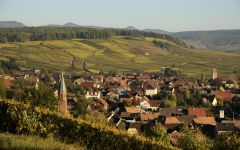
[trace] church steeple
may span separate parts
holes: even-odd
[[[63,73],[62,72],[61,77],[59,83],[58,96],[59,100],[58,105],[58,112],[64,114],[68,113],[67,104],[67,92],[64,79]]]

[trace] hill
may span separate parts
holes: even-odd
[[[127,30],[138,30],[136,27],[132,26],[127,26],[127,27],[123,29]]]
[[[171,34],[173,32],[164,31],[166,30],[156,29],[143,29],[143,31],[149,32],[153,32],[163,34]]]
[[[27,26],[23,24],[23,23],[15,21],[0,21],[0,28],[16,28],[25,27]]]
[[[198,48],[205,49],[209,49],[226,51],[230,51],[232,52],[233,50],[240,51],[240,30],[217,30],[215,31],[190,31],[174,33],[170,34],[170,35],[178,38],[182,40],[186,43],[190,45],[192,45]]]
[[[147,38],[136,38],[130,39],[124,36],[115,36],[105,39],[81,39],[63,40],[41,41],[15,42],[0,44],[0,53],[3,59],[9,56],[16,57],[21,66],[38,69],[47,69],[53,71],[59,71],[64,70],[70,72],[83,73],[82,65],[85,61],[88,68],[93,72],[106,71],[104,72],[115,70],[121,72],[159,72],[163,66],[172,66],[182,70],[183,73],[192,76],[199,76],[202,72],[211,73],[211,68],[216,67],[220,73],[231,73],[234,71],[240,74],[240,69],[239,65],[240,55],[234,54],[229,54],[212,51],[200,51],[182,47],[171,41],[166,39],[157,39],[163,43],[167,43],[171,46],[168,48],[161,48],[153,45],[153,40],[157,38],[145,37]],[[72,68],[72,59],[73,61],[73,68]]]

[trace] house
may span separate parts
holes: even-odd
[[[88,99],[97,98],[95,99],[100,99],[101,93],[98,91],[85,91],[84,94],[85,94],[85,98]]]
[[[80,84],[80,87],[86,88],[90,88],[95,87],[95,86],[94,82],[84,81],[86,82],[80,82],[79,86]]]
[[[171,132],[179,128],[182,123],[174,116],[160,116],[159,119],[160,122],[166,127],[168,132]]]
[[[136,122],[134,123],[128,123],[127,127],[128,125],[127,129],[127,133],[131,135],[135,135],[141,133],[141,129],[142,123],[140,122]]]
[[[214,118],[215,117],[195,117],[197,118],[193,118],[193,120],[194,124],[203,125],[211,125],[216,126],[216,122]]]
[[[145,122],[151,120],[158,119],[158,118],[160,114],[161,113],[141,113],[139,116],[140,121]]]
[[[89,105],[88,106],[87,111],[93,114],[93,113],[97,112],[101,112],[105,110],[108,110],[109,105],[108,104],[105,100],[100,98],[101,99],[96,99],[90,102],[92,103]]]
[[[140,100],[140,108],[144,110],[149,110],[149,109],[153,110],[157,110],[158,109],[160,105],[160,101],[158,100],[149,100],[143,99],[145,100]]]
[[[181,123],[191,126],[193,125],[193,118],[195,118],[195,116],[184,115],[182,116],[176,116],[176,117]]]
[[[176,131],[172,131],[174,132],[168,134],[169,137],[172,144],[172,145],[177,146],[178,145],[178,141],[183,135],[183,133],[181,133],[175,130]]]
[[[163,116],[181,116],[184,114],[181,112],[176,108],[160,108],[159,111],[160,115]]]
[[[231,100],[233,96],[231,92],[223,92],[219,90],[218,90],[214,92],[215,94],[216,99],[219,100]]]
[[[148,102],[150,106],[150,109],[153,110],[157,110],[159,108],[160,104],[160,100],[149,100]]]
[[[187,115],[192,116],[202,117],[206,117],[206,115],[207,117],[206,112],[204,108],[188,108],[187,111]]]
[[[3,79],[3,84],[4,88],[10,88],[13,83],[13,82],[15,79],[13,77],[9,76],[4,76]]]
[[[205,134],[205,135],[210,137],[211,138],[215,138],[216,136],[217,131],[216,122],[214,118],[215,117],[195,117],[197,118],[193,118],[193,121],[194,125],[200,128],[203,134]]]
[[[217,123],[217,127],[218,135],[225,133],[230,133],[236,130],[235,124],[233,123]]]
[[[237,119],[233,120],[222,120],[221,124],[222,123],[226,123],[224,124],[230,123],[234,123],[235,127],[239,129],[240,129],[240,120],[235,120]]]
[[[102,105],[105,110],[107,110],[109,106],[109,105],[104,99],[100,98],[99,101]]]
[[[148,84],[144,89],[145,91],[145,95],[152,96],[157,94],[158,92],[158,91],[157,87],[155,87],[152,85]]]
[[[140,112],[140,108],[136,107],[125,107],[127,113],[134,114],[139,114]]]

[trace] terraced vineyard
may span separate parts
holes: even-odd
[[[192,76],[200,76],[201,72],[211,73],[211,68],[216,67],[221,74],[228,74],[234,71],[240,74],[240,54],[230,54],[211,51],[199,51],[192,49],[188,49],[175,45],[169,41],[161,40],[175,46],[170,49],[164,49],[154,46],[152,42],[153,38],[149,38],[134,40],[128,40],[123,37],[116,36],[109,39],[97,39],[89,40],[83,39],[47,41],[32,41],[21,43],[17,42],[5,44],[0,44],[0,59],[4,59],[8,56],[16,57],[22,66],[38,69],[42,69],[43,68],[55,71],[60,71],[62,70],[76,73],[80,73],[84,72],[82,66],[84,62],[86,62],[88,69],[94,72],[115,70],[121,72],[133,72],[137,71],[146,72],[157,72],[164,66],[174,66],[182,70],[183,73]]]

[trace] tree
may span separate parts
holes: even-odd
[[[201,76],[201,81],[204,82],[205,80],[205,73],[202,73]]]
[[[6,95],[6,91],[4,87],[3,80],[4,79],[0,78],[0,98],[4,98]]]
[[[221,134],[216,140],[214,144],[214,148],[220,150],[240,150],[240,132],[232,132],[234,133],[229,133]]]
[[[75,117],[84,116],[85,116],[87,111],[87,107],[89,106],[89,102],[82,97],[78,97],[77,102],[74,102],[72,105],[71,111],[73,116]]]
[[[54,92],[52,88],[46,85],[41,82],[40,81],[38,89],[34,89],[36,88],[30,90],[29,92],[29,96],[30,102],[33,106],[42,106],[47,107],[52,110],[56,110],[57,106],[57,100],[54,94]]]
[[[159,123],[156,123],[155,125],[150,128],[150,129],[145,132],[145,134],[146,136],[154,139],[158,141],[161,141],[167,144],[170,144],[170,140],[168,136],[166,128]]]
[[[207,150],[211,149],[211,143],[209,139],[201,133],[199,129],[196,129],[192,127],[190,128],[186,126],[184,126],[183,129],[183,136],[179,138],[178,142],[178,146],[183,149],[186,150],[203,150],[203,149]]]
[[[166,108],[175,108],[176,106],[176,101],[170,100],[162,100],[160,104],[161,107]]]

